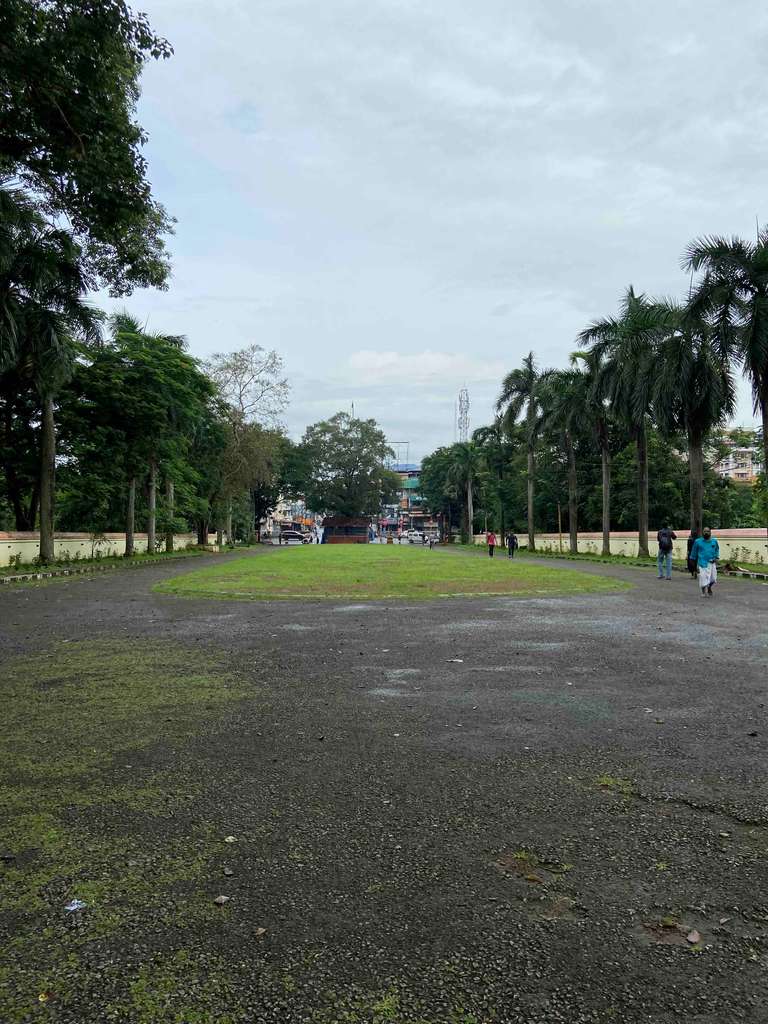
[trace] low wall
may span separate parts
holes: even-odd
[[[751,529],[712,531],[719,543],[722,560],[735,562],[768,563],[768,540],[765,530]],[[610,535],[611,555],[638,556],[638,533],[616,532]],[[569,549],[569,539],[567,534],[562,534],[562,549],[559,534],[536,534],[536,548],[543,551],[568,553]],[[579,533],[578,538],[578,552],[583,553],[602,554],[602,533]],[[686,529],[676,530],[678,537],[673,546],[673,558],[684,559],[687,553],[687,540],[690,531]],[[657,554],[656,530],[649,531],[649,547],[652,555]],[[517,534],[520,546],[527,546],[527,534]],[[475,535],[475,544],[486,544],[485,534]]]
[[[60,559],[87,559],[91,558],[123,555],[125,551],[125,535],[114,533],[106,534],[95,540],[87,533],[56,533],[54,541],[55,558]],[[32,564],[38,555],[39,545],[39,535],[35,533],[8,533],[0,532],[0,566],[10,565],[18,556],[22,564]],[[197,543],[197,536],[191,532],[174,536],[174,548],[181,549]],[[143,533],[136,533],[134,539],[135,552],[147,552],[147,536]],[[164,535],[159,549],[164,551]]]

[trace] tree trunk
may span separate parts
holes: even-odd
[[[209,522],[205,519],[197,519],[197,542],[199,546],[205,546],[208,542],[208,532]]]
[[[41,440],[40,483],[40,508],[39,559],[42,564],[51,563],[54,559],[55,470],[55,458],[56,442],[53,398],[45,395],[42,404]]]
[[[638,553],[640,557],[650,557],[648,538],[648,465],[647,437],[645,420],[635,431],[638,477]]]
[[[467,518],[468,540],[471,545],[474,541],[474,519],[473,496],[473,483],[471,473],[467,480]]]
[[[154,555],[156,547],[156,511],[157,489],[157,466],[154,460],[150,464],[149,472],[148,503],[147,542],[147,552]]]
[[[760,401],[762,418],[762,426],[763,446],[764,450],[763,457],[763,478],[768,484],[768,382],[763,388]],[[765,525],[768,536],[768,518]]]
[[[230,546],[233,542],[232,531],[232,520],[233,516],[232,509],[232,502],[230,498],[228,503],[226,525],[226,532],[227,542]]]
[[[172,479],[166,478],[166,505],[167,527],[165,535],[165,548],[166,552],[173,552],[174,548],[174,533],[173,529],[174,511],[174,501],[175,497],[174,488],[174,483]]]
[[[223,546],[223,538],[224,532],[223,525],[220,518],[218,521],[216,536],[216,543],[218,548],[221,549]]]
[[[611,555],[610,542],[610,501],[611,479],[611,457],[607,443],[602,443],[601,448],[602,476],[602,555],[607,557]]]
[[[569,526],[569,550],[571,554],[578,554],[578,494],[577,475],[575,453],[572,439],[570,432],[566,432],[565,438],[568,466],[568,504]]]
[[[700,536],[703,525],[703,482],[704,470],[703,439],[699,431],[690,431],[688,438],[689,472],[690,486],[690,529]]]
[[[124,557],[130,557],[134,556],[135,544],[134,536],[135,532],[135,507],[136,485],[136,477],[132,476],[129,481],[128,486],[127,508],[126,513],[125,546]]]
[[[534,450],[533,445],[529,444],[527,460],[527,489],[528,521],[528,548],[531,552],[535,551],[534,505]]]

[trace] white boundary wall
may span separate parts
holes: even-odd
[[[719,542],[721,559],[725,561],[768,564],[768,537],[765,530],[751,529],[714,531],[713,535]],[[611,532],[611,554],[636,557],[638,553],[637,532]],[[601,555],[602,550],[602,533],[579,533],[578,538],[578,552]],[[558,553],[561,549],[559,534],[536,534],[536,550]],[[685,559],[687,552],[687,539],[690,532],[688,528],[674,531],[679,537],[674,543],[673,558]],[[656,529],[649,532],[649,547],[652,557],[657,554]],[[569,551],[569,536],[565,532],[562,536],[562,552],[566,555]],[[527,546],[527,534],[517,533],[520,546]],[[479,534],[474,537],[475,544],[485,545],[485,534]]]
[[[98,539],[92,539],[91,535],[83,533],[56,533],[54,543],[55,558],[60,559],[86,559],[119,555],[123,555],[125,551],[125,535],[114,533],[100,535]],[[18,555],[22,564],[32,564],[37,556],[39,547],[39,535],[35,533],[8,533],[0,532],[0,566],[9,566]],[[197,543],[197,538],[194,533],[174,535],[174,549],[181,549]],[[147,537],[145,533],[136,533],[134,539],[135,552],[147,552]],[[165,550],[164,534],[160,539],[159,550]]]

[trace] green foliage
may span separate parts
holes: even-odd
[[[53,4],[30,0],[3,0],[0,15],[0,178],[16,178],[29,188],[52,218],[66,217],[84,243],[90,271],[117,293],[126,293],[136,286],[164,286],[169,270],[162,236],[171,229],[166,212],[152,199],[142,147],[147,138],[134,117],[141,71],[147,60],[168,57],[172,52],[168,43],[153,33],[144,14],[134,14],[123,0],[63,0]]]
[[[385,436],[373,419],[358,420],[341,411],[328,420],[319,422],[308,427],[302,440],[305,469],[310,470],[302,483],[308,506],[318,512],[351,516],[373,515],[378,513],[382,505],[393,499],[399,485],[399,477],[385,468],[386,459],[395,458]]]

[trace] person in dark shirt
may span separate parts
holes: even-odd
[[[508,552],[508,556],[510,559],[514,557],[514,553],[518,547],[518,540],[514,531],[508,533],[506,540]]]
[[[676,538],[676,535],[669,525],[661,528],[657,534],[657,539],[659,546],[657,558],[658,579],[662,579],[671,580],[672,561],[673,543]]]
[[[687,540],[687,567],[690,574],[693,579],[696,579],[698,574],[697,560],[692,557],[692,549],[695,542],[699,535],[697,529],[692,529],[689,537]]]

